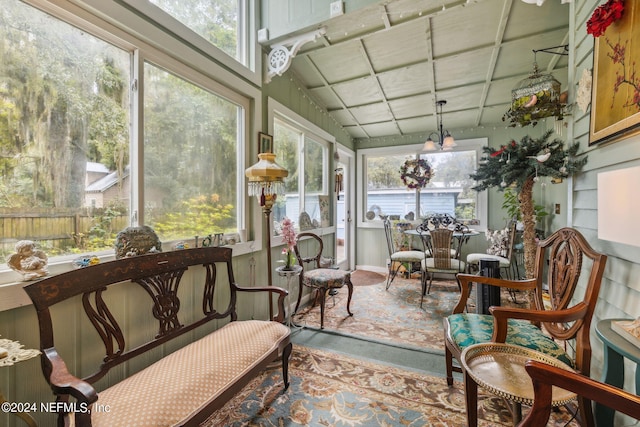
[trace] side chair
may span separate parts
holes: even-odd
[[[640,421],[640,396],[590,378],[584,375],[559,368],[537,361],[526,361],[525,368],[533,382],[534,396],[534,403],[527,415],[518,427],[546,427],[552,408],[552,385],[575,393],[580,396],[602,404],[602,405],[623,413]]]
[[[445,355],[447,383],[453,385],[453,371],[462,372],[460,365],[454,366],[453,359],[460,361],[462,350],[473,344],[487,342],[504,342],[537,350],[554,357],[571,366],[583,375],[589,376],[591,363],[590,325],[599,294],[607,256],[597,252],[590,246],[581,233],[572,228],[562,228],[543,241],[538,242],[534,274],[534,278],[523,280],[509,280],[465,274],[457,275],[461,290],[461,296],[452,313],[443,320],[444,326]],[[485,284],[533,292],[532,308],[490,307],[490,315],[465,313],[472,283]],[[578,401],[580,419],[584,425],[592,427],[594,423],[591,403],[586,396],[579,396]],[[588,279],[581,282],[580,289],[585,291],[583,296],[575,294],[582,270]],[[568,352],[562,344],[575,339],[574,352]],[[546,308],[542,296],[548,291],[549,299]],[[548,273],[545,281],[544,274],[546,261]],[[583,267],[583,259],[588,261]]]
[[[432,283],[434,274],[457,274],[465,271],[465,263],[452,254],[453,230],[446,228],[439,228],[427,231],[421,228],[419,228],[423,241],[427,241],[426,233],[428,233],[429,248],[425,248],[426,253],[429,252],[431,256],[425,258],[421,263],[423,272],[422,279],[422,285],[421,308],[424,295],[429,293]]]
[[[505,274],[504,278],[511,279],[511,278],[518,279],[517,274],[511,275],[512,259],[516,237],[516,227],[517,223],[512,220],[508,227],[508,239],[506,249],[503,254],[471,253],[466,256],[467,272],[471,273],[479,271],[479,264],[481,259],[490,259],[499,261],[499,267]]]
[[[341,288],[346,285],[348,289],[347,310],[348,316],[354,316],[350,309],[350,304],[353,293],[353,286],[351,280],[351,272],[343,270],[330,268],[322,268],[323,250],[323,242],[320,236],[310,232],[304,232],[297,235],[296,242],[294,249],[299,264],[303,269],[299,277],[299,289],[297,302],[294,313],[298,310],[301,300],[303,285],[315,289],[317,293],[316,298],[320,298],[320,321],[321,329],[324,329],[324,316],[326,295],[329,290]],[[304,238],[309,238],[313,239],[309,245],[312,256],[302,257],[299,242]]]
[[[398,273],[403,264],[413,265],[413,263],[418,263],[424,260],[425,254],[423,251],[415,250],[400,251],[396,250],[391,222],[388,217],[383,220],[386,240],[389,258],[388,274],[386,284],[386,289],[388,289]]]
[[[466,258],[467,268],[466,273],[474,273],[479,271],[480,260],[487,259],[498,261],[500,270],[504,274],[503,278],[512,279],[518,279],[519,271],[518,273],[517,263],[513,265],[514,259],[513,255],[515,250],[516,232],[517,221],[511,221],[508,228],[508,239],[506,249],[503,254],[472,253],[468,254]],[[509,289],[509,293],[514,303],[517,303],[516,293],[513,289]]]

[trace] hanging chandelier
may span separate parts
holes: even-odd
[[[454,140],[449,131],[444,130],[442,122],[442,106],[446,104],[447,100],[440,100],[436,102],[437,106],[436,113],[439,119],[439,133],[433,132],[429,135],[423,146],[423,151],[433,151],[438,149],[443,150],[450,150],[457,145]]]
[[[564,97],[561,93],[561,84],[550,74],[544,74],[539,71],[535,55],[540,51],[560,55],[566,55],[567,45],[563,45],[533,51],[534,55],[533,71],[527,78],[520,81],[512,90],[511,95],[512,100],[511,107],[503,116],[502,120],[508,122],[510,127],[536,125],[539,119],[555,116],[557,120],[562,120],[567,113],[568,108]],[[552,51],[558,48],[563,48],[562,52]]]

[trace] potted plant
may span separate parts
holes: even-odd
[[[533,189],[536,182],[542,177],[546,176],[560,178],[568,177],[581,169],[587,162],[587,156],[576,157],[579,147],[579,143],[574,143],[565,150],[564,142],[556,138],[549,141],[552,131],[548,130],[538,140],[529,136],[524,136],[519,143],[513,140],[498,149],[490,147],[483,147],[484,156],[480,163],[476,173],[469,175],[478,183],[473,189],[480,191],[496,187],[500,192],[512,187],[517,196],[519,211],[524,227],[523,237],[525,269],[528,278],[532,278],[535,265],[536,241],[535,227],[536,223],[536,211],[533,199]]]

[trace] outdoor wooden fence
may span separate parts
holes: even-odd
[[[81,234],[88,236],[92,227],[96,224],[96,217],[101,213],[94,209],[91,213],[87,212],[52,210],[33,211],[27,214],[23,210],[13,212],[9,209],[0,209],[0,256],[14,251],[15,243],[21,240],[31,240],[37,242],[41,248],[54,248],[59,249],[78,246],[73,236]],[[129,219],[127,215],[120,215],[111,220],[108,231],[115,234],[129,225]]]

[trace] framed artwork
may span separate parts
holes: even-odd
[[[621,19],[611,24],[602,35],[595,39],[591,113],[589,145],[605,142],[618,141],[640,132],[640,79],[636,76],[640,75],[640,64],[637,60],[640,56],[640,1],[625,1],[625,10]]]
[[[273,153],[273,137],[270,135],[261,132],[259,133],[258,144],[258,153]]]

